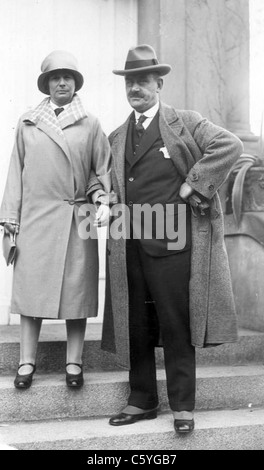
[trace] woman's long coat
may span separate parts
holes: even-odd
[[[63,120],[61,136],[53,126],[40,118],[34,120],[30,111],[20,119],[17,129],[14,148],[12,153],[8,177],[0,213],[0,219],[11,219],[20,223],[20,231],[17,237],[18,254],[14,269],[11,311],[25,316],[45,318],[65,318],[72,319],[96,316],[98,305],[98,251],[95,230],[91,228],[94,238],[85,239],[86,215],[87,217],[85,192],[91,171],[97,175],[107,193],[110,189],[110,145],[97,119],[88,113],[78,117],[73,114]],[[79,235],[80,221],[84,224],[84,237]],[[53,113],[48,119],[53,120],[54,113],[51,107],[46,113]]]
[[[161,135],[171,158],[182,177],[191,187],[210,201],[210,210],[204,215],[192,215],[192,247],[190,293],[190,322],[192,342],[193,346],[202,347],[237,341],[237,324],[227,255],[224,242],[223,217],[220,201],[217,191],[224,181],[231,167],[242,152],[242,144],[234,135],[202,118],[198,113],[190,111],[177,111],[161,103],[159,123]],[[128,293],[126,266],[126,248],[125,239],[118,240],[110,239],[108,245],[108,272],[106,288],[106,299],[103,331],[102,348],[116,354],[116,363],[129,368]],[[119,203],[125,204],[125,182],[124,178],[125,154],[125,147],[129,118],[123,125],[111,134],[110,139],[112,150],[112,170],[113,188],[117,194]]]

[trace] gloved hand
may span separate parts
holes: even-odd
[[[19,226],[15,224],[9,223],[5,223],[4,226],[4,231],[7,235],[7,233],[14,234],[18,234],[19,232]]]
[[[108,225],[110,218],[110,210],[109,206],[104,204],[100,204],[97,210],[96,214],[96,218],[94,222],[94,226],[97,227],[102,227]]]
[[[205,210],[209,208],[209,206],[208,202],[204,201],[202,201],[196,194],[192,194],[188,200],[188,201],[192,207],[198,209],[201,215],[205,215],[204,209]]]
[[[198,210],[201,215],[205,215],[204,209],[205,210],[209,207],[209,203],[206,201],[201,199],[188,184],[188,183],[184,182],[181,187],[179,194],[182,199],[191,205],[194,209]]]
[[[189,197],[194,193],[194,191],[191,186],[187,183],[186,182],[181,185],[179,193],[180,197],[185,201],[188,202]]]

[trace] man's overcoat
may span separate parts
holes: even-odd
[[[43,122],[42,118],[32,119],[33,113],[29,112],[20,119],[17,129],[14,148],[12,153],[8,177],[0,213],[0,219],[13,219],[20,224],[20,231],[17,237],[18,254],[14,268],[13,286],[11,311],[25,316],[45,318],[65,318],[72,319],[96,316],[98,305],[98,253],[96,235],[94,239],[86,239],[86,209],[79,215],[80,207],[86,202],[85,189],[92,171],[99,179],[106,192],[110,191],[110,146],[97,118],[88,113],[78,118],[71,115],[63,121],[61,135],[47,121]],[[84,223],[83,231],[84,237],[78,232],[80,221]],[[51,122],[54,114],[51,108],[45,113],[52,113]]]
[[[224,242],[223,217],[220,200],[217,191],[225,180],[230,169],[242,152],[242,145],[239,139],[229,132],[213,124],[196,112],[176,110],[162,103],[160,109],[159,125],[162,138],[172,160],[183,179],[196,191],[205,197],[210,202],[210,207],[203,216],[193,212],[192,219],[192,246],[190,292],[190,323],[192,344],[197,347],[203,347],[237,341],[237,324],[227,255]],[[102,348],[115,354],[117,363],[125,367],[129,367],[128,294],[126,267],[126,243],[124,239],[115,240],[110,237],[108,244],[108,273],[106,285],[106,298],[103,331]],[[119,203],[125,204],[125,146],[130,116],[125,123],[110,135],[112,151],[112,172],[113,188],[117,195]]]

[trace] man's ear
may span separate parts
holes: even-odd
[[[161,91],[161,90],[163,87],[163,79],[162,78],[158,78],[157,82],[158,86],[157,92]]]

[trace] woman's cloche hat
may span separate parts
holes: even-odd
[[[146,44],[142,44],[135,47],[130,48],[127,57],[124,70],[113,70],[114,74],[123,76],[129,74],[158,72],[162,76],[168,74],[171,70],[171,66],[167,64],[159,64],[155,51],[151,46]]]
[[[57,50],[50,53],[43,61],[41,65],[41,69],[42,73],[39,77],[37,82],[39,90],[43,93],[49,95],[48,80],[50,73],[59,70],[65,70],[70,72],[73,76],[75,80],[75,91],[77,92],[82,87],[84,80],[82,74],[78,71],[78,67],[76,58],[69,52],[60,50]]]

